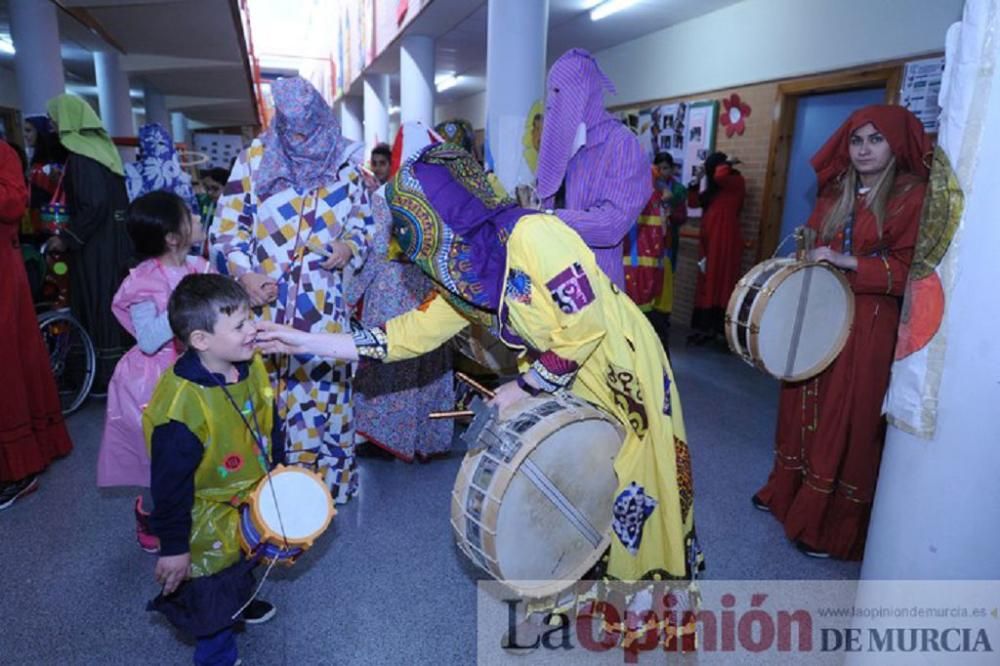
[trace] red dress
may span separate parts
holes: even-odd
[[[0,276],[0,326],[0,364],[5,376],[3,407],[0,411],[0,483],[17,481],[43,470],[52,460],[69,452],[72,445],[64,424],[57,389],[51,373],[49,357],[40,333],[18,242],[18,227],[27,204],[28,194],[17,155],[6,143],[0,141]]]
[[[743,243],[740,228],[740,214],[744,203],[746,187],[743,176],[725,165],[718,168],[715,177],[719,190],[703,212],[700,229],[700,257],[706,259],[706,272],[698,274],[695,297],[696,320],[698,310],[725,309],[734,288],[740,277]]]
[[[787,537],[841,559],[859,559],[863,552],[885,432],[881,409],[888,385],[900,312],[900,305],[916,241],[926,185],[923,179],[903,172],[897,176],[887,207],[882,239],[878,237],[875,216],[866,207],[862,197],[857,200],[853,230],[853,253],[857,258],[859,270],[846,272],[855,295],[855,324],[841,354],[822,374],[804,382],[782,384],[776,438],[776,458],[770,477],[758,497],[783,524]],[[825,216],[840,195],[833,183],[824,190],[807,224],[819,232]],[[843,251],[843,231],[828,243],[835,251]]]

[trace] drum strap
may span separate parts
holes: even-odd
[[[785,376],[792,376],[795,362],[799,346],[804,323],[806,308],[808,303],[812,277],[812,269],[806,268],[804,272],[802,287],[799,297],[798,304],[795,315],[785,369]]]
[[[554,484],[534,462],[529,459],[523,462],[520,469],[525,475],[542,493],[548,499],[555,505],[571,524],[575,526],[579,531],[595,548],[599,546],[603,540],[601,534],[589,521]]]

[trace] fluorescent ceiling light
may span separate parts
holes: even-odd
[[[440,77],[435,80],[435,84],[437,92],[443,92],[457,85],[459,81],[459,77],[453,74]]]
[[[389,115],[396,115],[400,113],[401,111],[401,107],[399,106],[390,106],[388,110]]]
[[[12,39],[9,35],[0,35],[0,53],[15,54],[15,48],[13,44]]]
[[[627,8],[635,4],[638,0],[608,0],[590,11],[590,17],[592,21],[597,21]]]

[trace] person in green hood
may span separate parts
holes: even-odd
[[[125,230],[125,213],[128,203],[121,157],[97,114],[81,97],[63,93],[47,103],[48,114],[56,126],[60,142],[69,153],[60,190],[67,209],[68,221],[50,242],[50,249],[69,253],[71,311],[90,335],[94,344],[98,362],[93,391],[96,395],[104,393],[116,363],[129,346],[127,335],[112,315],[111,302],[128,267],[132,251],[131,242]]]

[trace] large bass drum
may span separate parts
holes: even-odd
[[[523,597],[536,598],[559,593],[584,576],[595,565],[610,544],[614,498],[617,482],[613,464],[625,437],[620,425],[605,413],[569,393],[526,399],[509,409],[503,420],[491,419],[479,435],[479,447],[468,452],[455,481],[451,505],[451,521],[459,547],[476,564]]]
[[[730,348],[748,363],[780,380],[794,382],[808,379],[822,372],[840,353],[850,333],[854,317],[854,297],[848,281],[839,270],[822,263],[803,262],[789,258],[775,258],[762,262],[753,268],[739,281],[729,301],[725,323],[726,336]]]

